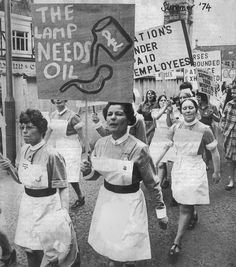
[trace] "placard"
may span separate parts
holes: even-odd
[[[199,69],[197,69],[197,77],[198,87],[198,91],[206,94],[212,96],[217,96],[216,88],[216,84],[214,81],[214,75],[210,72],[205,70]]]
[[[135,62],[134,67],[134,78],[138,78],[153,75],[159,72],[167,72],[171,70],[182,68],[193,64],[191,49],[186,28],[184,21],[175,21],[177,22],[170,23],[163,26],[148,29],[148,30],[138,32],[135,34],[134,45]]]
[[[37,82],[39,98],[46,99],[64,99],[102,101],[132,102],[133,76],[133,51],[134,25],[134,4],[32,4],[32,11],[34,30]]]

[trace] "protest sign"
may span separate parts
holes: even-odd
[[[33,4],[32,9],[34,32],[37,84],[40,99],[64,99],[102,101],[132,102],[133,76],[133,55],[134,21],[134,5],[130,4]]]
[[[193,55],[194,63],[194,67],[198,69],[203,69],[213,73],[214,77],[214,81],[217,82],[221,81],[221,51],[219,50],[215,51],[211,51],[199,52],[194,52]]]
[[[207,51],[203,52],[199,51],[195,51],[197,52],[193,52],[194,67],[189,67],[189,66],[184,68],[184,77],[185,81],[193,82],[197,80],[197,73],[196,69],[202,69],[206,70],[210,72],[214,75],[214,81],[216,82],[220,82],[221,80],[221,51]]]
[[[211,96],[215,96],[217,95],[216,88],[216,84],[214,81],[214,75],[210,72],[206,70],[198,69],[197,70],[197,77],[198,87],[198,91],[206,94]]]
[[[178,21],[162,26],[148,29],[148,30],[138,32],[135,34],[134,43],[135,62],[134,67],[134,78],[139,78],[141,77],[153,75],[158,72],[167,72],[171,70],[182,68],[189,65],[193,64],[192,57],[191,49],[186,28],[184,21]]]

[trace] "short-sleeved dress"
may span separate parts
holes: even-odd
[[[21,200],[15,238],[15,242],[17,245],[35,250],[41,250],[43,249],[39,239],[36,238],[35,225],[45,216],[61,209],[61,202],[59,194],[57,191],[58,188],[63,188],[67,187],[67,179],[64,159],[55,151],[48,148],[44,141],[34,146],[26,145],[22,147],[21,151],[16,163],[18,167],[19,180],[24,186],[25,191],[24,192]]]
[[[151,254],[148,227],[148,222],[145,199],[142,190],[138,187],[142,179],[145,185],[149,190],[149,193],[153,194],[153,200],[157,209],[163,209],[164,205],[158,177],[155,174],[155,169],[148,152],[148,146],[131,135],[126,134],[121,138],[115,141],[111,136],[104,137],[98,140],[95,146],[91,159],[94,170],[104,177],[104,185],[101,186],[93,215],[88,240],[89,244],[100,254],[114,260],[123,262],[128,261],[142,260],[151,258]]]
[[[167,120],[167,114],[163,113],[161,117],[157,120],[156,121],[156,125],[155,132],[150,145],[150,153],[153,159],[154,163],[156,163],[156,162],[159,157],[161,152],[162,152],[163,148],[168,141],[169,143],[168,135],[169,137],[169,128],[167,125],[166,118]],[[170,148],[163,158],[162,157],[161,162],[167,162],[167,160],[174,161],[175,157],[175,152],[173,148]],[[155,117],[155,113],[159,113],[159,109],[153,109],[152,112],[152,116]]]
[[[142,103],[141,103],[137,111],[139,113],[143,115],[145,123],[146,129],[146,133],[148,132],[148,133],[146,136],[147,140],[147,144],[150,144],[152,140],[155,130],[155,124],[151,115],[151,110],[158,107],[157,102],[150,103],[146,102]],[[148,131],[152,127],[153,127],[153,130],[149,132]]]
[[[82,128],[83,124],[79,115],[72,111],[66,108],[60,114],[57,110],[51,114],[49,127],[52,131],[48,144],[57,150],[65,158],[68,182],[79,182],[80,166],[81,159],[82,149],[77,132],[77,128],[78,129]]]
[[[196,120],[193,125],[189,125],[184,122],[179,123],[172,126],[170,133],[172,137],[177,154],[173,167],[171,175],[172,175],[172,188],[173,196],[178,203],[187,205],[204,204],[209,204],[209,192],[206,166],[203,160],[202,155],[205,147],[209,150],[215,149],[217,145],[217,142],[209,126],[207,126],[197,120]]]

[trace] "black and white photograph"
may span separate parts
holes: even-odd
[[[236,267],[236,32],[236,0],[0,0],[0,267]]]

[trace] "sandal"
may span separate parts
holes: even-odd
[[[179,255],[181,250],[181,246],[179,244],[173,243],[173,244],[170,250],[169,249],[168,257],[169,255],[169,259],[173,264],[173,261],[177,260],[177,259]]]
[[[73,205],[72,204],[71,209],[75,209],[84,205],[85,203],[85,197],[83,197],[75,201]]]
[[[194,213],[191,219],[190,220],[189,224],[187,229],[189,230],[193,230],[195,228],[196,224],[198,221],[198,215],[196,211],[194,211]]]

